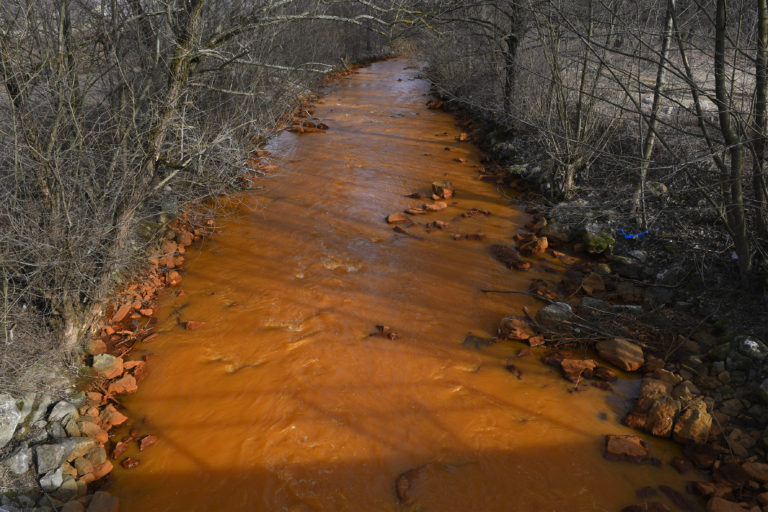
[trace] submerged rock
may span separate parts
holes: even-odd
[[[570,304],[559,302],[555,302],[544,307],[539,310],[536,315],[536,319],[537,323],[549,329],[556,331],[561,331],[572,330],[572,324],[578,321],[578,317],[574,314]]]
[[[642,463],[648,460],[649,456],[649,450],[645,441],[637,435],[605,435],[605,443],[604,456],[607,460],[616,461],[626,461],[638,463]]]

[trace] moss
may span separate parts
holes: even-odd
[[[586,229],[581,237],[587,251],[592,254],[598,254],[611,251],[616,240],[608,233],[604,231],[598,232],[593,232]]]

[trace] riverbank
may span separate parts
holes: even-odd
[[[25,510],[107,511],[116,509],[118,501],[103,489],[116,463],[121,460],[120,452],[132,442],[143,450],[153,443],[153,435],[129,432],[118,441],[113,440],[115,430],[130,421],[120,403],[124,397],[135,392],[150,370],[152,357],[132,350],[136,345],[149,342],[157,336],[155,329],[159,298],[170,293],[185,294],[181,288],[187,248],[215,234],[216,207],[191,204],[172,221],[164,214],[158,222],[148,222],[141,235],[154,241],[145,248],[148,252],[134,258],[132,271],[120,281],[127,282],[107,301],[101,318],[96,318],[80,352],[71,355],[72,375],[55,375],[60,381],[48,391],[31,392],[20,398],[5,394],[0,394],[0,482],[3,488],[0,504],[6,511]],[[267,140],[253,139],[254,149],[245,161],[235,194],[259,189],[258,179],[275,170],[268,162],[269,153],[259,148]],[[294,131],[311,131],[317,123],[311,116],[315,93],[299,98],[293,110],[289,111],[280,122],[282,129]],[[353,73],[360,67],[379,59],[370,59],[357,64],[347,65],[327,74],[318,89]],[[192,321],[183,326],[190,330],[203,326]]]
[[[466,113],[437,98],[427,103],[430,108],[445,109],[460,117],[466,131],[495,158],[478,178],[521,191],[532,219],[516,237],[518,250],[522,253],[547,250],[569,262],[563,279],[546,285],[533,279],[529,291],[541,296],[555,316],[507,318],[500,329],[514,339],[557,347],[546,361],[562,369],[566,378],[577,383],[593,374],[596,363],[590,359],[572,362],[572,348],[588,346],[617,367],[642,373],[642,386],[633,407],[621,421],[627,425],[663,438],[671,438],[685,446],[685,456],[670,461],[682,474],[697,469],[713,481],[692,482],[688,490],[708,500],[708,510],[743,510],[768,506],[768,465],[765,458],[768,445],[768,348],[764,342],[767,325],[760,292],[749,289],[736,298],[705,286],[718,276],[708,275],[705,280],[676,261],[692,258],[691,252],[678,248],[688,236],[667,225],[668,233],[632,233],[620,228],[623,220],[617,212],[606,209],[606,191],[559,203],[547,199],[543,155],[516,149],[538,147],[521,137],[500,143],[495,129],[476,122]],[[734,270],[716,263],[708,272],[722,272],[721,279],[736,278]],[[727,295],[733,302],[727,306],[722,302]]]

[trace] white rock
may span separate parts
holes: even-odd
[[[12,438],[17,426],[21,420],[22,415],[18,409],[14,398],[7,394],[0,394],[0,448],[5,447]]]

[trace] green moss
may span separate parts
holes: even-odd
[[[598,254],[611,251],[614,244],[615,244],[615,240],[609,233],[604,231],[598,232],[593,232],[586,229],[581,237],[587,251],[592,254]]]

